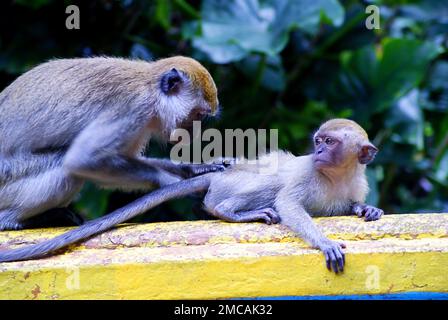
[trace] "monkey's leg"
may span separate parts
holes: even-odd
[[[228,222],[250,222],[262,220],[267,224],[275,224],[280,222],[280,217],[274,209],[270,208],[266,208],[247,211],[235,211],[235,199],[226,199],[219,204],[214,208],[207,211],[216,217]]]
[[[34,176],[24,177],[19,180],[3,186],[0,196],[0,203],[3,207],[0,213],[0,230],[22,229],[27,227],[27,220],[50,209],[58,207],[64,207],[68,205],[81,188],[83,184],[83,180],[68,175],[66,171],[62,168],[55,168]]]

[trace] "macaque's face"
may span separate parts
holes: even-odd
[[[313,161],[316,168],[319,169],[332,168],[340,166],[344,161],[344,148],[343,142],[339,136],[329,133],[322,132],[318,132],[314,137],[314,148]]]
[[[363,137],[353,132],[344,130],[340,131],[318,131],[314,137],[314,148],[313,161],[317,170],[333,170],[344,169],[355,166],[358,164],[368,164],[373,160],[378,150],[378,149]]]
[[[168,136],[176,129],[186,129],[191,133],[194,121],[203,121],[205,118],[214,116],[217,111],[218,101],[216,91],[206,93],[203,88],[197,85],[185,72],[173,68],[163,74],[160,80],[160,92],[158,106],[161,123],[165,124],[166,129],[164,130]]]

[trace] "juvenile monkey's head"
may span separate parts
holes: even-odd
[[[378,150],[369,140],[368,136],[364,129],[355,122],[347,119],[333,119],[322,124],[314,136],[314,146],[315,150],[313,156],[313,161],[314,165],[317,170],[346,170],[358,165],[365,165],[372,162]]]
[[[209,116],[213,116],[217,113],[219,104],[217,96],[217,88],[209,72],[198,61],[187,57],[178,56],[159,60],[153,63],[152,69],[156,76],[156,80],[153,84],[155,92],[158,92],[157,98],[156,109],[165,131],[169,134],[173,130],[177,128],[191,128],[193,121],[200,121]]]

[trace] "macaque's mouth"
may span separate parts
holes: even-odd
[[[315,164],[321,166],[327,166],[331,165],[331,162],[327,160],[318,158],[313,158],[314,165]]]

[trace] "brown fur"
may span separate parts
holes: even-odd
[[[331,119],[320,126],[319,131],[322,132],[337,131],[341,129],[348,130],[352,130],[356,132],[366,139],[367,140],[369,139],[367,134],[365,130],[354,121],[347,119]]]

